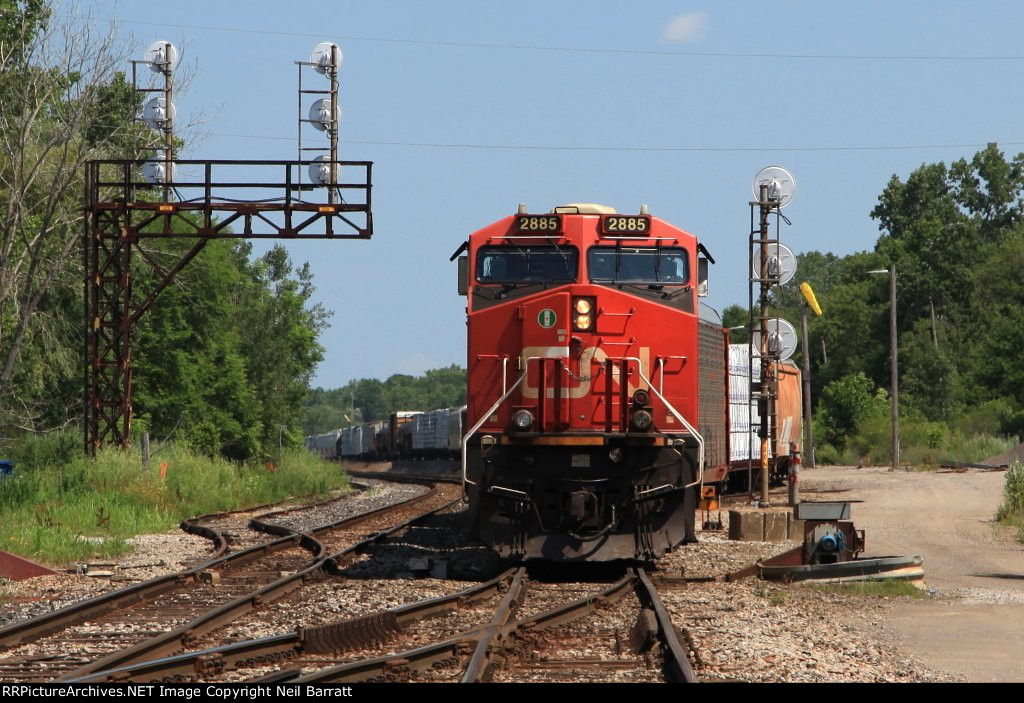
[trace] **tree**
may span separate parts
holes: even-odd
[[[877,390],[871,380],[861,372],[854,372],[832,382],[824,388],[820,413],[818,419],[826,441],[839,448],[843,447],[847,439],[865,419],[884,415],[889,405],[884,391]]]
[[[259,421],[257,398],[248,380],[248,351],[243,342],[235,291],[246,283],[244,271],[240,271],[236,244],[225,241],[209,242],[199,256],[179,274],[174,285],[167,288],[134,328],[133,399],[138,427],[149,429],[157,438],[176,438],[210,454],[219,453],[234,459],[246,459],[259,453],[264,433]],[[159,242],[164,255],[174,258],[189,244],[176,239]],[[148,266],[137,265],[133,273],[142,288],[154,276]]]
[[[313,291],[308,265],[294,270],[284,249],[279,246],[253,262],[249,243],[213,241],[183,270],[136,326],[135,401],[138,421],[162,438],[175,436],[201,450],[243,460],[276,450],[279,440],[293,445],[301,441],[302,431],[297,422],[310,379],[324,352],[317,341],[329,315],[321,306],[308,304]],[[175,256],[175,248],[189,245],[170,240],[161,242],[165,255]],[[139,267],[138,276],[153,276],[147,267]]]
[[[236,288],[232,307],[235,311],[240,341],[248,355],[247,378],[255,397],[262,444],[266,446],[276,444],[282,426],[290,443],[299,443],[302,438],[302,430],[297,419],[309,389],[309,383],[324,351],[318,340],[331,315],[321,304],[309,304],[314,288],[308,263],[294,270],[285,249],[279,244],[258,260],[246,266],[252,248],[246,243],[236,247],[237,264],[247,273],[246,285]]]
[[[6,424],[32,428],[44,420],[46,377],[74,377],[78,354],[72,337],[79,325],[63,314],[65,304],[77,297],[82,273],[75,270],[77,248],[80,241],[83,164],[89,159],[135,155],[134,146],[145,136],[132,121],[139,101],[116,68],[127,56],[111,32],[96,33],[93,21],[67,20],[62,24],[54,22],[49,4],[43,0],[0,0],[0,244],[0,397],[8,413]],[[32,362],[24,362],[26,346],[52,352],[31,355]]]
[[[466,403],[466,370],[454,364],[448,367],[426,371],[423,376],[416,377],[405,374],[394,374],[384,381],[373,379],[360,379],[351,381],[341,388],[331,390],[315,389],[307,395],[303,410],[303,427],[306,435],[316,434],[366,421],[387,419],[391,413],[401,410],[420,411],[462,406]]]

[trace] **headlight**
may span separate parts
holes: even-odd
[[[596,299],[592,297],[582,297],[580,298],[574,298],[572,304],[572,309],[575,316],[573,319],[573,327],[575,331],[593,332],[595,325],[594,311]]]
[[[645,431],[651,427],[653,420],[651,413],[645,410],[639,410],[632,416],[632,424],[634,428],[639,431]]]
[[[517,429],[523,431],[527,430],[532,426],[534,419],[532,414],[528,410],[520,409],[513,414],[513,422]]]

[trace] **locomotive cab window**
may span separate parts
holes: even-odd
[[[512,285],[526,283],[570,282],[576,280],[578,253],[574,247],[536,246],[508,246],[504,247],[482,247],[476,258],[476,282],[484,284],[507,284]]]
[[[657,285],[681,285],[689,282],[689,270],[687,250],[676,247],[592,247],[588,252],[588,267],[590,281],[600,283],[635,283]]]

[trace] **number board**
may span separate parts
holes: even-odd
[[[641,235],[648,234],[651,230],[650,216],[640,215],[607,215],[602,217],[602,223],[601,230],[602,234],[625,235]]]
[[[516,215],[513,228],[515,232],[530,233],[557,233],[561,232],[562,226],[562,218],[558,215],[552,215]]]

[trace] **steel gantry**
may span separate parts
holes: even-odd
[[[371,161],[333,161],[331,184],[302,184],[302,173],[313,161],[176,161],[171,182],[156,186],[142,178],[142,161],[94,161],[87,163],[82,257],[85,276],[83,303],[85,312],[84,429],[86,452],[91,453],[104,444],[128,447],[131,439],[132,393],[131,329],[159,295],[211,239],[367,239],[372,236],[371,185]],[[195,243],[169,266],[142,246],[144,240],[191,239]],[[132,265],[140,261],[156,274],[155,283],[145,290],[133,290]],[[163,196],[168,187],[178,196],[172,202]]]

